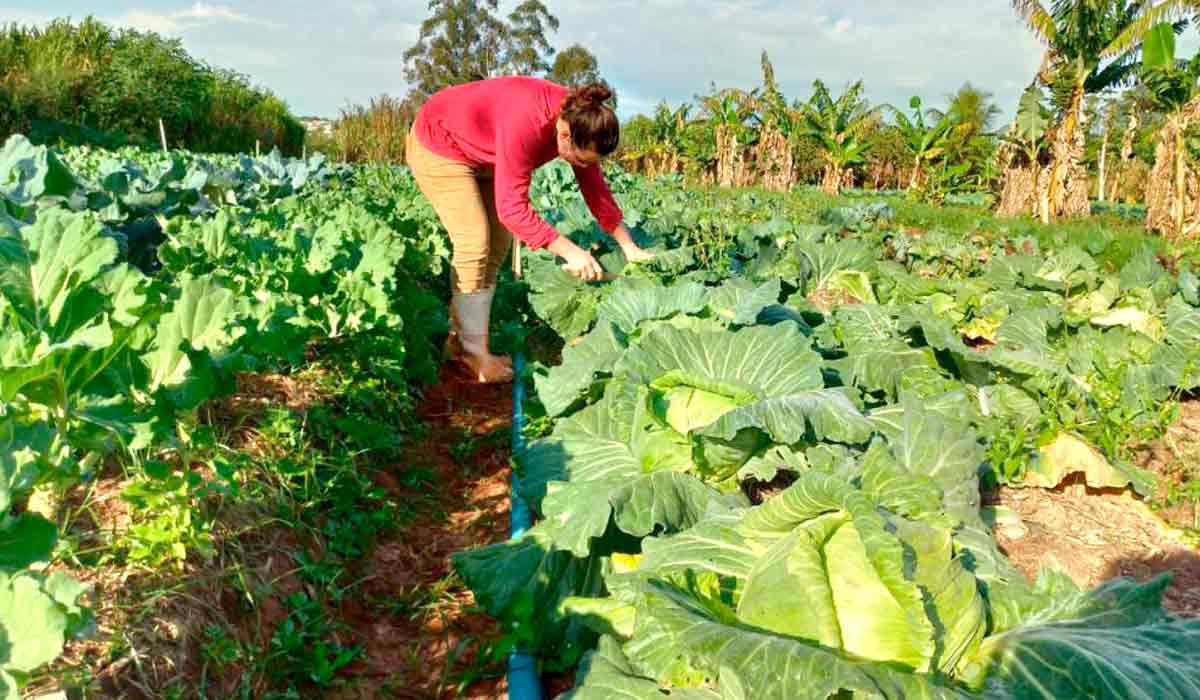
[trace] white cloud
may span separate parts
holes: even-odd
[[[999,105],[1010,109],[1035,70],[1041,51],[1007,3],[982,3],[953,0],[910,0],[902,5],[871,0],[813,0],[803,3],[786,3],[775,0],[715,0],[704,4],[682,0],[611,0],[605,3],[562,2],[553,8],[562,20],[558,38],[565,44],[580,36],[599,58],[601,71],[615,83],[622,97],[620,110],[628,117],[633,107],[666,98],[674,103],[707,91],[710,85],[752,87],[760,82],[759,55],[765,48],[770,54],[780,86],[788,97],[807,98],[812,81],[818,77],[835,89],[861,77],[872,100],[904,104],[915,90],[933,105],[968,80],[995,92]]]
[[[759,54],[764,48],[770,53],[782,91],[790,98],[807,98],[814,78],[820,78],[836,89],[861,77],[871,100],[905,105],[914,92],[932,106],[967,80],[994,92],[998,103],[1010,112],[1037,66],[1040,49],[1007,3],[954,0],[909,0],[899,3],[870,0],[704,0],[545,0],[562,23],[552,42],[560,48],[580,42],[598,56],[602,73],[618,87],[622,116],[648,111],[663,97],[676,104],[716,85],[752,87],[760,83]],[[333,116],[347,101],[362,102],[379,93],[404,94],[403,53],[414,41],[428,9],[426,0],[255,0],[254,4],[232,0],[122,0],[108,4],[110,21],[183,37],[186,50],[210,63],[248,73],[255,82],[274,90],[300,113]],[[16,0],[16,4],[38,7],[31,20],[77,12],[60,9],[84,0]],[[501,0],[500,13],[507,14],[519,0]],[[18,17],[23,13],[0,10],[0,17]]]
[[[135,9],[127,11],[109,20],[113,24],[169,35],[178,35],[193,29],[216,24],[257,24],[259,21],[228,6],[198,1],[186,8],[167,12]]]
[[[179,13],[181,18],[203,21],[209,20],[242,23],[254,22],[251,18],[226,6],[216,5],[197,1],[189,8]]]
[[[7,24],[12,23],[23,26],[41,26],[49,23],[55,16],[50,14],[22,9],[0,6],[0,24]]]

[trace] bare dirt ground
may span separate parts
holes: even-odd
[[[1200,617],[1200,554],[1182,529],[1195,529],[1195,501],[1189,500],[1154,511],[1144,501],[1126,490],[1092,489],[1073,479],[1054,489],[1003,489],[990,499],[992,503],[1009,509],[1020,517],[1020,523],[1002,521],[996,529],[1001,547],[1022,571],[1032,577],[1045,564],[1062,570],[1081,586],[1091,587],[1116,576],[1129,576],[1144,580],[1165,571],[1173,571],[1173,580],[1164,597],[1164,606],[1173,613]],[[1158,473],[1161,486],[1154,502],[1165,503],[1171,490],[1195,478],[1200,467],[1200,401],[1192,400],[1182,403],[1179,417],[1162,439],[1136,449],[1137,463]]]
[[[435,700],[505,698],[504,662],[489,646],[499,635],[494,621],[475,607],[471,594],[451,571],[450,557],[455,551],[505,540],[508,534],[511,385],[479,386],[448,365],[436,386],[428,387],[415,412],[425,430],[394,459],[367,475],[409,514],[404,525],[382,533],[371,550],[345,573],[353,584],[329,612],[332,643],[363,649],[356,660],[340,672],[332,690],[308,689],[304,697]],[[250,503],[220,510],[214,558],[202,562],[192,557],[178,570],[155,570],[95,562],[60,567],[92,586],[97,630],[87,638],[71,642],[49,676],[29,689],[34,695],[66,685],[72,698],[195,698],[260,697],[270,688],[261,668],[250,668],[234,653],[223,663],[214,663],[213,627],[231,631],[223,642],[230,649],[269,649],[273,635],[288,619],[288,597],[313,590],[298,572],[297,554],[320,559],[320,543],[282,524]],[[211,406],[212,420],[222,425],[230,446],[251,451],[273,449],[257,428],[267,409],[285,408],[300,415],[326,399],[310,384],[280,375],[243,375],[236,395]],[[129,507],[119,496],[128,481],[116,472],[101,476],[86,494],[70,493],[64,503],[80,508],[72,529],[97,546],[129,525]]]
[[[423,439],[404,452],[407,462],[390,465],[372,477],[396,499],[424,498],[414,522],[382,539],[363,568],[363,582],[355,596],[346,600],[340,613],[365,649],[364,660],[347,671],[361,681],[332,698],[500,698],[506,696],[501,663],[486,658],[487,642],[498,636],[494,622],[475,609],[472,594],[452,575],[450,556],[460,550],[507,539],[509,507],[509,433],[511,422],[511,385],[483,386],[472,383],[451,365],[442,371],[442,383],[430,389],[417,414],[428,430]],[[429,482],[437,492],[418,494],[400,485],[405,471],[415,468],[431,469],[435,477]],[[491,675],[461,688],[459,678],[465,675]]]

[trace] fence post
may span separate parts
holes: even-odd
[[[165,128],[163,120],[160,117],[158,121],[160,133],[160,137],[162,148],[165,153],[169,151],[165,132]]]
[[[256,158],[260,158],[260,140],[256,138],[256,144],[255,148]]]

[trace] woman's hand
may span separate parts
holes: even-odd
[[[640,262],[649,260],[653,258],[654,254],[641,248],[634,243],[631,242],[628,246],[622,245],[621,248],[628,262]]]
[[[627,228],[621,223],[611,234],[618,243],[628,262],[640,262],[648,260],[654,257],[653,254],[639,247],[634,241]]]
[[[604,276],[604,270],[597,260],[588,252],[581,248],[569,239],[561,235],[547,247],[550,251],[567,262],[561,267],[569,273],[582,280],[592,282],[601,280]]]

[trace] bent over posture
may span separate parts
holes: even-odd
[[[597,83],[572,90],[548,81],[526,77],[500,77],[447,88],[433,95],[419,111],[407,139],[406,156],[418,186],[434,207],[452,243],[452,339],[457,337],[462,359],[481,382],[502,382],[512,380],[511,360],[491,354],[488,344],[490,313],[498,273],[514,236],[532,248],[546,248],[565,260],[565,269],[583,280],[599,280],[604,272],[592,255],[558,233],[534,211],[528,196],[533,171],[558,156],[572,166],[586,203],[601,227],[612,235],[631,261],[650,257],[636,245],[622,222],[622,214],[603,178],[599,159],[615,150],[619,137],[619,121],[605,101],[611,97],[610,89]]]

